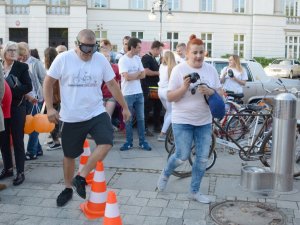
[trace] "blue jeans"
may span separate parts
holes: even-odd
[[[135,113],[137,121],[138,134],[139,138],[139,142],[140,144],[144,142],[145,140],[145,133],[144,114],[144,98],[142,93],[138,94],[136,94],[124,96],[125,100],[126,101],[131,114],[131,116],[130,120],[126,122],[125,126],[126,130],[126,142],[130,144],[134,143],[133,142],[133,135],[132,120],[134,113]]]
[[[29,133],[29,138],[27,146],[27,152],[31,154],[32,155],[37,155],[37,153],[42,151],[42,148],[38,137],[39,135],[40,134],[34,131],[30,135]],[[37,111],[37,107],[30,103],[31,102],[26,101],[26,108],[27,114],[31,114],[34,115],[38,113]],[[39,102],[38,105],[38,106],[40,110],[42,106],[42,102]]]
[[[164,170],[164,175],[168,177],[172,174],[173,171],[185,161],[188,160],[193,142],[195,143],[196,156],[192,168],[192,176],[190,188],[190,193],[196,193],[199,191],[202,178],[206,170],[206,166],[208,159],[209,151],[211,143],[211,139],[212,129],[211,124],[204,125],[200,126],[195,126],[187,124],[172,124],[173,134],[174,136],[176,149],[175,152],[168,160],[166,168]]]

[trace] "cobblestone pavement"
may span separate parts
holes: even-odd
[[[210,210],[215,204],[225,201],[231,201],[240,200],[266,203],[280,210],[285,216],[285,225],[300,225],[300,195],[298,191],[300,187],[300,182],[295,179],[293,192],[287,193],[274,193],[270,192],[262,193],[247,192],[240,187],[241,166],[246,163],[239,159],[238,154],[230,155],[228,151],[219,148],[216,165],[206,173],[201,186],[201,190],[204,194],[208,194],[213,203],[207,205],[188,200],[187,193],[191,178],[180,179],[172,176],[168,184],[166,192],[160,193],[154,191],[161,170],[165,164],[167,156],[163,143],[156,141],[156,136],[147,139],[154,149],[150,152],[143,151],[137,148],[123,153],[118,150],[125,140],[124,135],[120,133],[116,135],[115,145],[104,162],[106,179],[108,189],[116,191],[123,224],[140,225],[215,225],[210,216]],[[17,187],[11,186],[12,178],[2,181],[7,184],[8,188],[0,192],[0,224],[11,225],[24,224],[28,225],[91,224],[102,224],[102,219],[90,220],[86,219],[79,208],[80,203],[85,201],[74,195],[72,201],[65,206],[60,208],[56,207],[56,198],[63,188],[62,159],[62,151],[60,150],[50,152],[45,150],[43,156],[34,161],[26,162],[26,181],[21,185]],[[42,144],[46,139],[46,135],[41,135],[40,139]],[[260,165],[259,162],[252,162],[247,165]],[[93,141],[90,141],[91,150],[94,146]],[[243,225],[248,225],[246,220]],[[0,162],[0,170],[3,166]]]

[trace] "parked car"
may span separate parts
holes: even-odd
[[[256,102],[261,99],[267,94],[264,88],[273,92],[267,95],[269,97],[273,97],[280,92],[273,90],[280,87],[278,78],[274,78],[266,75],[266,74],[262,66],[258,62],[250,60],[241,60],[241,64],[247,73],[248,79],[245,86],[243,86],[244,98],[243,97],[244,103],[252,103]],[[217,70],[219,75],[223,67],[228,66],[228,60],[221,58],[206,58],[205,61],[212,64]],[[300,81],[298,80],[285,79],[281,79],[282,82],[287,89],[296,88],[300,91]]]
[[[276,59],[271,63],[264,69],[267,75],[269,76],[281,78],[288,78],[292,79],[300,76],[300,63],[298,60],[294,59]]]

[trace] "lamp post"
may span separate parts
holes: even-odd
[[[162,39],[162,16],[163,10],[167,5],[167,0],[155,0],[152,5],[152,7],[148,17],[149,17],[150,20],[154,20],[156,19],[155,8],[157,8],[159,9],[160,19],[159,17],[160,24],[159,37],[160,43]],[[170,19],[174,16],[173,15],[170,7],[168,10],[167,17],[166,15],[168,21]]]

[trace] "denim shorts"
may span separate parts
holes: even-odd
[[[61,133],[62,146],[65,157],[72,158],[76,158],[83,153],[83,145],[88,133],[91,135],[97,145],[108,144],[112,146],[113,144],[113,130],[110,118],[108,114],[105,112],[87,121],[72,123],[62,122]]]

